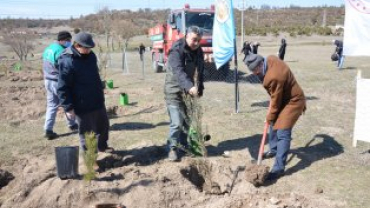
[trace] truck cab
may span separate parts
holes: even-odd
[[[186,29],[191,26],[196,26],[200,27],[203,31],[203,36],[200,42],[200,45],[204,53],[204,58],[206,62],[213,62],[212,55],[212,35],[214,15],[214,6],[208,9],[195,9],[190,8],[189,4],[185,4],[184,8],[171,11],[169,15],[165,24],[158,25],[153,28],[149,29],[149,35],[151,39],[153,44],[152,49],[152,53],[153,71],[158,72],[163,71],[167,62],[168,57],[168,53],[174,42],[185,36]]]

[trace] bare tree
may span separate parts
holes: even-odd
[[[128,71],[127,67],[126,54],[126,50],[129,44],[130,39],[136,35],[141,34],[141,32],[140,27],[139,27],[135,24],[134,24],[133,20],[128,20],[130,21],[124,20],[116,20],[112,23],[114,30],[115,34],[117,34],[119,41],[119,46],[122,46],[123,55],[122,64],[123,70],[127,70]]]
[[[34,51],[33,40],[37,38],[36,37],[33,33],[27,30],[19,30],[15,31],[7,32],[3,37],[3,42],[11,47],[13,51],[14,51],[21,61],[27,60],[28,53],[29,55],[33,49]]]

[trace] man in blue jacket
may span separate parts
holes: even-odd
[[[57,40],[51,44],[44,50],[43,55],[43,68],[44,82],[46,91],[47,101],[47,107],[46,111],[44,128],[45,132],[45,137],[49,140],[59,136],[53,130],[58,109],[59,105],[59,99],[57,95],[57,83],[58,79],[59,71],[56,65],[57,60],[65,48],[69,47],[71,45],[71,41],[72,35],[67,31],[60,31],[57,36]],[[75,121],[67,118],[67,124],[72,131],[77,130],[78,126]]]
[[[107,116],[102,82],[100,78],[96,55],[91,50],[95,45],[95,44],[90,33],[80,32],[75,37],[73,45],[65,50],[58,60],[58,64],[60,72],[58,83],[58,95],[61,101],[61,106],[65,109],[67,116],[71,119],[76,118],[79,125],[79,129],[80,145],[83,150],[86,150],[85,139],[84,134],[88,132],[94,132],[98,139],[98,152],[110,152],[114,150],[110,146],[109,148],[107,143],[109,136],[109,121]]]
[[[171,161],[176,161],[179,159],[178,154],[178,146],[182,144],[186,144],[187,134],[189,127],[189,119],[186,110],[184,96],[191,96],[195,97],[202,96],[204,88],[203,82],[204,59],[202,50],[199,46],[199,42],[202,36],[202,32],[200,28],[195,26],[191,26],[187,30],[185,37],[175,42],[170,50],[169,55],[167,72],[165,80],[165,87],[164,91],[167,108],[170,119],[170,129],[168,139],[169,153],[167,158]]]

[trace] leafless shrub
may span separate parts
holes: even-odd
[[[3,42],[11,47],[13,51],[14,51],[21,61],[27,60],[28,55],[34,50],[34,48],[33,43],[36,38],[36,35],[26,29],[22,30],[18,30],[8,31],[3,37]]]

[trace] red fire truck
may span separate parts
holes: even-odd
[[[206,62],[213,64],[212,53],[212,33],[214,16],[215,10],[213,5],[207,9],[190,8],[189,4],[185,4],[184,8],[171,11],[171,12],[168,16],[166,24],[159,24],[154,27],[149,29],[149,35],[151,39],[152,43],[152,61],[153,71],[158,72],[165,71],[166,67],[165,68],[168,57],[169,50],[174,42],[181,38],[185,35],[186,28],[190,26],[197,26],[203,29],[203,36],[200,42],[200,46],[201,46],[204,53],[204,58]]]

